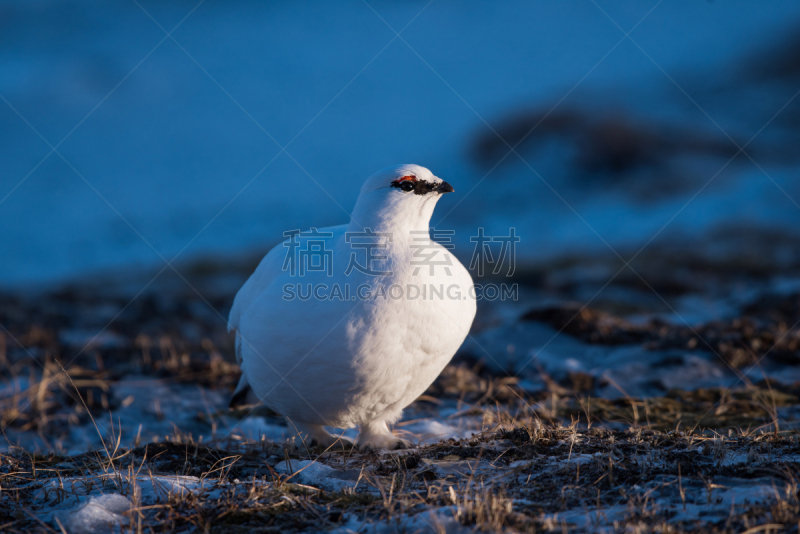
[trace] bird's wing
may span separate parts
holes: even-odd
[[[255,271],[238,292],[235,298],[229,315],[228,326],[229,332],[238,329],[241,318],[247,310],[276,278],[283,272],[283,268],[287,253],[290,249],[285,244],[290,241],[287,239],[270,250],[260,263]],[[340,225],[332,227],[319,228],[318,233],[333,233],[333,239],[345,232],[347,225]],[[239,341],[237,337],[237,361],[239,358]]]
[[[285,250],[282,242],[269,251],[261,261],[254,272],[237,292],[228,319],[228,331],[232,331],[237,329],[243,314],[269,284],[278,276],[282,269]]]
[[[238,330],[241,319],[248,309],[284,270],[284,265],[287,253],[290,249],[283,245],[290,241],[287,239],[269,251],[262,260],[255,271],[236,294],[228,319],[228,331],[236,331],[235,346],[237,363],[242,368],[242,345],[246,342]],[[250,388],[246,374],[243,372],[238,384],[230,401],[230,407],[251,404],[257,401]],[[323,228],[317,229],[321,233],[332,233],[334,239],[346,231],[347,225]]]
[[[228,319],[228,331],[235,331],[235,354],[237,363],[242,369],[242,337],[238,330],[241,318],[245,312],[261,293],[278,275],[281,271],[286,250],[281,243],[269,251],[262,260],[254,272],[236,294]],[[244,403],[250,389],[243,368],[243,372],[230,403],[231,408]]]

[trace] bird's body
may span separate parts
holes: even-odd
[[[433,208],[441,193],[453,189],[421,167],[406,165],[377,173],[365,183],[349,225],[319,229],[308,241],[329,253],[332,270],[305,270],[301,277],[286,266],[291,240],[271,250],[237,295],[230,316],[230,327],[237,330],[237,353],[242,367],[244,386],[248,384],[262,404],[287,417],[298,431],[325,445],[332,439],[322,426],[342,428],[360,426],[359,445],[375,448],[394,448],[408,443],[393,437],[386,424],[398,420],[403,409],[421,395],[443,369],[466,337],[476,310],[470,274],[446,248],[429,240],[428,227]],[[417,190],[399,188],[398,179],[413,176]],[[370,262],[365,249],[353,243],[377,243]],[[422,183],[441,190],[426,191]],[[299,241],[300,251],[308,248],[303,240]],[[419,258],[434,259],[434,267]],[[364,237],[365,228],[372,232],[371,237]]]

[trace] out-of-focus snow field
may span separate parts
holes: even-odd
[[[502,2],[489,6],[475,2],[306,2],[302,3],[208,2],[0,2],[0,93],[7,102],[0,106],[0,249],[6,259],[0,265],[0,283],[7,287],[27,286],[114,268],[163,265],[163,259],[262,249],[277,242],[284,230],[344,222],[365,176],[391,163],[414,162],[427,166],[456,186],[457,194],[442,201],[433,222],[440,228],[457,229],[458,252],[465,255],[478,225],[498,233],[514,226],[522,237],[519,257],[534,261],[586,250],[633,249],[651,239],[737,150],[714,122],[741,146],[757,133],[796,91],[790,78],[759,74],[756,68],[793,49],[789,40],[800,19],[800,7],[792,4],[736,2]],[[793,144],[784,120],[774,120],[747,149],[771,179],[742,155],[724,169],[659,235],[660,239],[682,232],[695,235],[735,222],[795,231],[800,212],[772,181],[799,199]],[[615,135],[614,125],[634,125],[634,139],[657,133],[655,172],[646,152],[628,173],[610,161],[587,162],[585,133],[608,118],[615,124],[599,126],[601,140]],[[513,154],[490,172],[506,151],[492,132],[493,128],[512,144],[551,109],[550,119],[571,124],[562,130],[545,120],[518,150],[530,167]],[[632,175],[640,185],[634,188],[618,177]],[[694,135],[702,147],[680,145]],[[780,118],[795,116],[796,102]],[[62,156],[50,154],[49,142]]]

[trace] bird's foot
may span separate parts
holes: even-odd
[[[393,450],[414,448],[414,444],[407,440],[395,436],[387,431],[387,433],[373,434],[366,434],[362,433],[358,438],[355,445],[362,451],[387,450]]]
[[[317,436],[312,438],[310,442],[311,446],[318,446],[326,450],[346,450],[351,449],[354,445],[354,441],[347,437],[328,434],[327,436]]]
[[[341,450],[351,449],[354,445],[353,440],[344,436],[338,436],[330,434],[322,425],[315,425],[299,423],[293,423],[303,444],[310,447],[318,446],[324,449]]]

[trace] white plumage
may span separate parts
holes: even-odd
[[[454,189],[420,165],[404,165],[383,170],[366,179],[348,225],[318,229],[320,234],[330,233],[323,248],[331,252],[332,273],[309,269],[301,276],[287,267],[287,242],[272,249],[237,294],[229,318],[229,329],[236,331],[237,356],[243,373],[237,392],[240,396],[249,386],[259,401],[285,417],[306,438],[327,447],[337,440],[322,427],[360,427],[357,445],[366,448],[404,448],[411,444],[394,436],[387,426],[400,418],[402,410],[426,390],[456,352],[469,331],[476,310],[472,280],[467,270],[442,246],[428,240],[422,249],[436,202],[442,194]],[[381,243],[372,254],[383,257],[367,262],[367,250],[352,244],[360,242]],[[370,239],[346,238],[366,229],[381,235]],[[350,300],[332,295],[336,284]],[[370,270],[367,274],[351,266],[351,261]],[[310,287],[322,298],[306,298]],[[434,273],[423,258],[432,259]],[[308,248],[301,240],[300,250]]]

